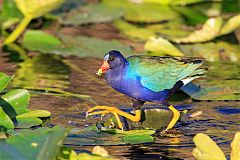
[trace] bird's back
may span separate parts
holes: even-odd
[[[129,72],[136,74],[136,76],[140,77],[140,82],[142,86],[147,88],[155,92],[158,92],[167,89],[172,89],[177,82],[185,79],[189,79],[190,78],[191,80],[200,77],[198,76],[202,76],[205,71],[205,70],[197,68],[200,67],[202,63],[202,59],[201,58],[189,57],[165,57],[153,56],[137,55],[135,56],[131,56],[126,59],[129,63]]]

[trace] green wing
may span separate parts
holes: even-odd
[[[176,83],[177,82],[184,79],[192,77],[191,79],[195,79],[201,75],[206,71],[202,69],[196,69],[202,64],[202,60],[198,58],[199,59],[187,57],[168,57],[146,56],[132,56],[127,58],[127,59],[130,64],[130,68],[129,72],[133,74],[135,74],[140,77],[140,81],[143,86],[153,91],[158,92],[165,89],[171,89]]]

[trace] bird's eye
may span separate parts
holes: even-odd
[[[109,57],[108,61],[114,61],[115,58],[113,57]]]

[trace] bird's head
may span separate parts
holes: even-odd
[[[110,69],[114,69],[119,67],[123,65],[124,63],[125,65],[125,59],[122,54],[118,51],[114,50],[110,51],[104,56],[104,61],[102,65],[98,71],[97,74],[98,76],[102,76],[100,75]]]

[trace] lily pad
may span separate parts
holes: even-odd
[[[240,27],[240,14],[237,15],[232,17],[223,25],[223,26],[221,30],[221,33],[219,34],[224,35],[232,32]]]
[[[59,47],[62,43],[59,39],[45,32],[38,30],[28,30],[25,34],[23,40],[23,46],[28,49],[30,48],[30,49],[34,51],[38,51],[41,50],[42,52],[46,52],[50,51],[55,48]]]
[[[4,0],[2,6],[0,16],[0,23],[2,28],[5,29],[15,24],[20,21],[20,20],[23,16],[19,10],[16,6],[15,1],[13,0]]]
[[[0,93],[3,89],[4,91],[4,87],[5,89],[7,85],[8,85],[12,78],[11,77],[6,75],[6,74],[0,72]]]
[[[208,17],[197,10],[192,9],[194,8],[184,7],[175,7],[177,6],[173,7],[173,9],[182,15],[184,15],[182,16],[186,19],[186,23],[189,25],[195,25],[203,23],[208,19]]]
[[[146,40],[150,37],[155,36],[155,33],[152,31],[148,29],[131,24],[123,20],[116,20],[114,23],[115,27],[121,31],[122,33],[130,38],[135,39]]]
[[[199,56],[205,58],[205,61],[213,62],[216,61],[224,61],[228,60],[229,61],[236,62],[240,60],[240,49],[239,45],[227,43],[228,42],[218,41],[220,42],[216,42],[202,43],[190,44],[180,45],[178,46],[181,51],[183,51],[184,54],[188,56]]]
[[[103,4],[92,4],[85,6],[73,11],[69,13],[68,14],[66,18],[62,21],[63,24],[70,25],[79,25],[91,23],[97,23],[108,22],[121,17],[122,15],[123,17],[124,12],[122,9],[118,8],[112,8],[107,6]]]
[[[29,128],[34,126],[38,126],[42,124],[43,123],[41,119],[34,117],[20,117],[18,115],[14,121],[14,124],[15,128]]]
[[[148,51],[152,52],[156,54],[156,53],[165,54],[173,56],[181,56],[185,55],[172,44],[167,40],[163,38],[159,37],[157,38],[151,37],[146,43],[144,47],[145,50]]]
[[[179,14],[171,10],[172,9],[168,6],[161,5],[157,4],[144,3],[136,4],[131,3],[126,0],[116,1],[108,0],[104,0],[103,3],[104,4],[112,8],[120,8],[124,9],[125,13],[124,18],[129,21],[133,22],[137,22],[150,23],[163,21],[168,20],[172,20],[178,18],[179,18]]]
[[[32,110],[30,111],[25,113],[17,116],[17,118],[23,118],[38,117],[48,117],[52,114],[48,111],[44,110]]]
[[[237,132],[235,135],[233,140],[231,144],[232,151],[231,152],[231,160],[236,160],[240,159],[240,154],[239,150],[240,144],[240,132]]]
[[[48,37],[53,37],[53,36],[44,32],[40,31],[36,31],[36,32],[32,30],[30,34],[26,33],[24,36],[23,45],[28,49],[34,51],[38,51],[42,53],[50,54],[56,54],[66,56],[75,55],[73,56],[84,57],[97,57],[102,58],[105,54],[111,50],[118,50],[122,52],[124,54],[132,54],[133,52],[131,48],[130,47],[119,42],[114,40],[110,41],[82,36],[73,37],[62,34],[59,35],[60,39],[64,42],[60,45],[53,46],[52,44],[48,45],[44,38],[47,34]],[[35,41],[32,41],[32,37],[33,39],[38,38],[38,43],[35,43]],[[40,36],[39,32],[41,32]],[[38,35],[38,37],[35,36]]]
[[[61,145],[69,130],[67,129],[62,128],[58,127],[54,127],[53,129],[47,128],[41,128],[34,130],[29,130],[12,136],[6,140],[6,144],[13,148],[16,152],[12,152],[6,156],[6,159],[11,159],[12,155],[13,154],[17,152],[18,156],[21,157],[25,157],[22,159],[34,159],[38,160],[47,159],[55,159],[59,153]],[[0,154],[1,155],[3,155],[2,151],[1,149]],[[1,147],[3,145],[1,144],[0,144]]]
[[[152,136],[148,135],[129,135],[125,136],[122,138],[125,143],[130,144],[139,144],[143,143],[152,142],[154,141],[154,138]]]
[[[226,160],[226,158],[223,152],[211,138],[205,134],[201,133],[198,133],[193,139],[194,142],[196,146],[193,151],[193,156],[198,160],[210,160],[208,159],[217,160]]]
[[[0,128],[2,128],[2,127],[7,130],[9,129],[13,129],[14,127],[14,125],[12,121],[9,116],[5,113],[1,107],[0,108]]]
[[[186,37],[178,38],[174,38],[171,40],[177,43],[190,43],[205,42],[214,39],[216,37],[217,37],[221,30],[222,22],[222,18],[220,17],[216,17],[218,18],[211,18],[205,22],[205,23],[202,27],[202,29],[198,30],[195,31],[188,36]]]
[[[29,92],[27,90],[23,89],[15,89],[10,91],[1,97],[0,101],[0,105],[3,109],[6,114],[11,118],[17,117],[16,116],[27,112],[28,111],[27,107],[29,102],[30,96]]]
[[[83,129],[79,129],[77,128],[71,131],[71,133],[66,140],[66,144],[73,145],[83,145],[81,146],[90,145],[116,145],[120,145],[124,144],[129,143],[131,138],[133,139],[131,144],[150,142],[150,140],[149,136],[155,133],[155,131],[151,130],[138,130],[124,131],[116,129],[108,129],[100,130],[93,126],[94,127],[90,127]],[[144,137],[141,141],[134,140],[135,136],[146,136],[145,139],[147,141],[144,141]],[[123,137],[127,136],[134,136],[129,138],[127,138],[129,141],[125,142],[123,138]],[[151,143],[152,141],[153,137],[152,139],[151,137]]]

